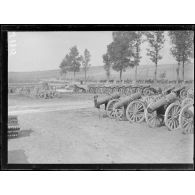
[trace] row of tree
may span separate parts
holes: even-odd
[[[160,52],[164,45],[165,39],[164,31],[120,31],[114,32],[112,34],[113,41],[107,46],[107,52],[103,56],[104,68],[106,73],[109,80],[110,74],[110,70],[111,68],[116,71],[120,72],[120,81],[122,78],[122,72],[126,71],[127,68],[135,68],[135,80],[137,80],[137,68],[139,65],[141,57],[140,53],[141,51],[141,44],[146,41],[148,42],[149,46],[147,50],[147,54],[152,62],[155,64],[154,79],[156,82],[157,78],[157,69],[159,61],[163,58]],[[183,81],[184,79],[184,67],[187,62],[194,56],[194,31],[169,31],[168,34],[171,40],[171,53],[178,63],[177,71],[177,79],[179,82],[179,77],[180,65],[182,62],[183,66]]]
[[[149,58],[155,65],[154,77],[154,81],[158,80],[157,79],[157,69],[159,61],[164,57],[160,53],[160,52],[164,45],[165,41],[165,31],[116,31],[112,33],[113,40],[107,47],[107,52],[103,56],[104,67],[108,80],[110,80],[110,72],[111,68],[116,71],[120,73],[120,80],[122,80],[122,73],[129,68],[135,68],[135,81],[137,81],[137,67],[139,66],[141,58],[141,44],[144,42],[148,42],[147,54]],[[178,64],[176,71],[177,75],[177,80],[179,81],[180,64],[184,65],[182,71],[183,79],[184,81],[184,67],[194,55],[194,31],[169,31],[168,35],[171,41],[171,53],[177,62]],[[91,66],[90,61],[91,57],[90,52],[86,49],[84,50],[84,54],[80,55],[78,50],[76,46],[73,46],[70,50],[68,54],[65,56],[60,65],[60,70],[62,74],[66,75],[67,72],[74,72],[74,80],[75,78],[75,74],[80,71],[80,67],[82,66],[85,74],[85,83],[87,76],[87,72],[90,66]]]
[[[90,61],[91,56],[89,51],[86,49],[84,50],[84,54],[82,55],[80,55],[78,50],[76,46],[73,46],[70,50],[68,54],[66,54],[66,55],[62,61],[60,65],[60,71],[62,75],[66,75],[68,71],[69,72],[73,72],[74,74],[74,80],[75,78],[76,72],[78,72],[80,71],[80,67],[82,66],[85,74],[85,81],[86,83],[87,73],[87,72],[90,66],[91,66]]]

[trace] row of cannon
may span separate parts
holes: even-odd
[[[142,93],[142,95],[146,96],[150,96],[158,94],[162,94],[164,90],[162,87],[156,87],[149,85],[140,85],[136,84],[138,85],[126,85],[121,86],[117,85],[107,86],[90,86],[74,85],[74,92],[79,93],[79,92],[84,93],[101,94],[105,94],[110,95],[114,93],[119,93],[120,95],[124,95],[128,96],[138,92]],[[192,93],[191,90],[193,89],[186,85],[183,85],[183,87],[181,91],[180,92],[180,97],[184,98],[188,96],[188,94]]]
[[[57,96],[57,93],[55,89],[51,88],[45,89],[46,88],[36,87],[20,87],[18,88],[13,89],[13,88],[8,89],[8,93],[15,93],[15,94],[27,96],[32,97],[42,98],[46,99],[53,98]]]
[[[74,85],[74,92],[78,93],[79,92],[89,93],[96,94],[110,94],[118,92],[121,94],[128,95],[138,92],[142,92],[145,95],[151,95],[157,93],[159,93],[160,88],[156,88],[152,87],[149,85],[113,85],[107,86],[109,85],[102,86],[90,85],[86,86],[82,85]]]
[[[131,95],[123,97],[118,93],[113,94],[103,98],[99,98],[98,95],[94,95],[94,103],[95,107],[99,109],[103,106],[106,111],[107,116],[112,119],[121,120],[127,120],[131,123],[140,123],[145,120],[148,126],[153,128],[158,127],[164,125],[170,130],[177,130],[178,128],[182,128],[184,133],[189,133],[194,131],[194,99],[193,94],[195,93],[191,90],[187,95],[187,97],[183,97],[181,91],[186,87],[182,86],[183,87],[171,87],[165,90],[160,94],[148,96],[143,95],[141,92],[137,92]]]

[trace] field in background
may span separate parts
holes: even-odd
[[[60,79],[60,77],[59,70],[50,70],[46,71],[24,72],[8,72],[8,81],[9,83],[16,82],[30,82],[34,81],[35,82],[39,81],[43,79]],[[166,78],[164,79],[172,80],[176,80],[176,70],[177,64],[166,64],[162,65],[158,65],[158,80],[160,74],[165,72],[166,74]],[[90,67],[90,68],[87,74],[88,76],[88,80],[105,80],[106,78],[106,74],[104,69],[103,66],[97,66],[95,67]],[[143,65],[138,67],[138,79],[153,79],[154,71],[154,65]],[[185,80],[193,80],[194,78],[194,64],[189,64],[185,66]],[[123,76],[122,77],[123,79],[127,79],[134,80],[134,77],[135,69],[129,69],[125,72],[123,72]],[[118,72],[111,70],[111,78],[109,79],[119,80],[119,72]],[[81,68],[81,72],[76,73],[76,79],[80,80],[84,80],[84,72]],[[73,73],[67,73],[66,78],[69,79],[73,79]],[[182,78],[182,67],[181,65],[180,78]]]

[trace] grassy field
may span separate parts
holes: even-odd
[[[36,82],[42,79],[59,79],[60,77],[59,70],[49,70],[47,71],[23,72],[9,72],[8,75],[8,81],[11,82]],[[159,63],[158,68],[158,79],[160,74],[165,72],[166,76],[165,80],[166,79],[171,80],[176,80],[176,70],[177,64],[168,64],[160,65]],[[103,66],[99,66],[95,67],[91,67],[88,72],[87,76],[89,80],[105,80],[106,78],[106,74],[104,69]],[[154,65],[143,65],[138,67],[138,79],[153,79],[154,71]],[[194,78],[194,64],[190,64],[185,66],[185,80],[193,80]],[[123,72],[123,79],[129,79],[134,80],[134,74],[135,70],[133,69],[129,69],[125,72]],[[119,73],[115,71],[111,70],[111,78],[109,79],[119,80]],[[76,73],[76,78],[82,80],[84,80],[84,72],[81,68],[81,72]],[[68,73],[66,77],[66,78],[71,79],[73,79],[73,73]],[[182,72],[180,72],[180,76],[182,79]]]

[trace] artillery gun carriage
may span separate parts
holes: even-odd
[[[179,126],[178,113],[179,113],[181,108],[180,104],[181,100],[179,96],[181,91],[183,88],[184,87],[180,87],[173,89],[169,94],[164,96],[157,101],[155,102],[150,103],[147,107],[146,111],[145,112],[145,118],[147,123],[149,127],[155,127],[160,126],[163,124],[164,124],[169,128],[167,129],[176,130]]]
[[[100,106],[103,105],[105,106],[105,110],[106,109],[108,102],[114,99],[118,99],[120,96],[120,94],[118,93],[114,93],[114,94],[104,97],[100,99],[98,99],[98,95],[95,95],[94,98],[94,106],[99,109],[100,109]]]

